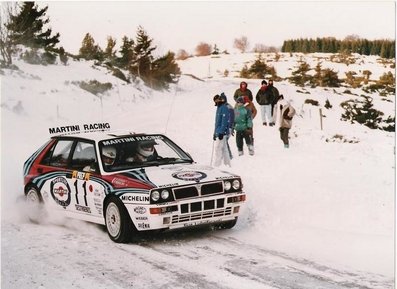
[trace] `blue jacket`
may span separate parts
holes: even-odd
[[[234,111],[232,107],[227,103],[227,99],[225,94],[221,92],[220,96],[224,101],[221,105],[217,106],[217,108],[215,118],[215,127],[214,134],[217,138],[220,134],[226,135],[230,135],[230,130],[233,126],[234,120]]]

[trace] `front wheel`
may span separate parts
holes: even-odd
[[[226,221],[222,223],[217,226],[217,229],[229,229],[233,228],[236,225],[238,218],[237,216],[235,219],[228,221]]]
[[[105,215],[105,222],[107,231],[109,236],[112,241],[119,243],[124,243],[128,242],[131,238],[132,232],[134,227],[131,220],[127,210],[122,202],[116,197],[112,197],[106,204]]]

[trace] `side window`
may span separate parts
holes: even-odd
[[[67,165],[68,157],[69,157],[73,142],[73,140],[59,140],[56,145],[53,152],[50,162],[51,167],[52,166],[61,167],[66,167]]]
[[[71,166],[72,169],[81,171],[90,172],[96,172],[98,167],[97,165],[97,161],[94,144],[80,141],[77,143],[73,154]]]

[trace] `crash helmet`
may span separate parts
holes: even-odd
[[[103,147],[102,152],[102,158],[105,165],[113,165],[114,162],[116,157],[116,148],[113,146],[109,146],[107,147]]]
[[[144,157],[147,158],[153,155],[154,153],[154,145],[157,143],[153,140],[148,140],[150,141],[143,141],[138,144],[137,150],[138,154],[139,154]]]

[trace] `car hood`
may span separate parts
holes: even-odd
[[[207,182],[235,177],[239,177],[237,175],[208,166],[193,164],[185,164],[183,165],[172,165],[153,167],[147,167],[138,171],[144,176],[141,180],[154,187],[160,187],[181,186],[194,183]],[[131,176],[136,174],[138,170],[133,170],[126,173]]]

